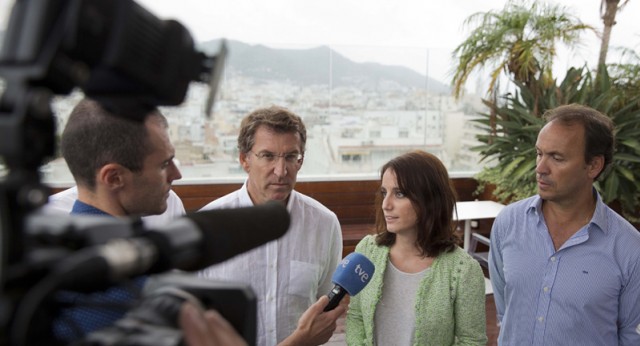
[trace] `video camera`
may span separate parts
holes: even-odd
[[[38,208],[47,202],[49,191],[40,181],[38,168],[55,150],[55,125],[50,103],[54,94],[68,94],[77,87],[112,113],[140,121],[154,107],[177,105],[183,101],[191,81],[209,83],[211,89],[205,112],[210,112],[226,54],[224,42],[216,55],[208,56],[194,49],[194,43],[187,29],[176,21],[159,19],[131,0],[16,0],[8,23],[0,56],[0,75],[7,85],[0,99],[0,153],[9,172],[0,185],[0,345],[52,344],[52,320],[60,309],[51,297],[61,290],[92,292],[102,290],[136,276],[169,271],[173,269],[196,270],[224,260],[282,235],[288,229],[289,217],[283,206],[268,206],[204,212],[188,215],[161,229],[147,230],[139,221],[107,218],[90,218],[43,215]],[[155,286],[163,289],[148,289],[137,307],[109,328],[88,336],[86,344],[103,345],[126,341],[133,345],[178,345],[182,339],[175,320],[180,304],[186,300],[197,301],[205,307],[218,309],[250,344],[255,343],[255,297],[248,286],[200,280],[190,275],[173,273],[159,278]],[[266,224],[271,226],[263,236],[257,230]]]

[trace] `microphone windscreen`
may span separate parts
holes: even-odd
[[[229,209],[218,209],[196,212],[185,216],[196,224],[201,231],[202,267],[221,262],[239,254],[276,239],[284,235],[288,229],[290,224],[289,214],[284,205],[277,202],[271,202],[257,206]]]
[[[332,277],[332,282],[346,290],[350,296],[353,296],[360,292],[367,284],[373,275],[375,270],[374,264],[365,256],[359,253],[354,252],[346,256],[339,264]]]

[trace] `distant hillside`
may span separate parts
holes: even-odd
[[[251,77],[288,80],[306,85],[311,84],[329,84],[329,56],[331,51],[329,47],[323,46],[307,49],[276,49],[267,47],[263,45],[251,45],[237,41],[227,41],[229,52],[227,59],[228,67]],[[385,65],[374,63],[356,63],[334,51],[332,55],[333,86],[357,86],[364,89],[375,89],[382,83],[395,82],[402,86],[424,88],[426,83],[425,76],[406,67]],[[450,88],[442,82],[429,78],[428,87],[431,92],[438,93],[450,93]],[[213,40],[202,43],[200,47],[203,51],[211,53],[216,52],[219,46],[219,40]]]

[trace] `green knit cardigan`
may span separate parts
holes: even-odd
[[[415,324],[414,345],[431,345],[435,346],[458,345],[486,345],[487,341],[486,331],[484,275],[478,262],[457,246],[454,251],[440,254],[433,262],[430,270],[426,272],[418,288],[415,306],[416,319]],[[358,294],[351,298],[346,320],[346,340],[348,345],[374,345],[374,322],[375,308],[382,295],[384,273],[388,262],[389,248],[385,246],[377,246],[374,235],[368,235],[357,245],[356,250],[369,258],[375,264],[375,273],[366,287]]]

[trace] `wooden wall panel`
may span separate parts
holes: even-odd
[[[367,206],[372,207],[375,195],[379,188],[379,182],[375,180],[367,180],[363,181],[337,181],[303,182],[297,183],[296,190],[309,196],[319,201],[331,209],[346,208],[352,210],[343,213],[337,210],[333,210],[338,214],[344,214],[345,218],[362,219],[372,218],[372,214],[366,211]],[[231,184],[205,184],[183,185],[174,185],[173,189],[181,198],[187,210],[192,211],[197,210],[209,202],[239,188],[242,184],[235,183]],[[477,182],[471,178],[456,178],[452,180],[457,191],[459,200],[464,201],[477,199],[473,194],[477,187]]]
[[[364,180],[362,181],[339,181],[299,182],[296,186],[296,190],[315,199],[336,213],[342,227],[344,243],[344,255],[353,251],[355,246],[362,237],[372,232],[375,219],[374,202],[375,195],[379,188],[379,180]],[[196,211],[208,203],[241,187],[241,183],[231,183],[229,184],[208,184],[174,185],[173,189],[180,197],[185,207],[188,212]],[[477,187],[477,182],[471,178],[452,178],[460,201],[474,200],[478,197],[473,194]],[[54,192],[61,190],[57,188]]]

